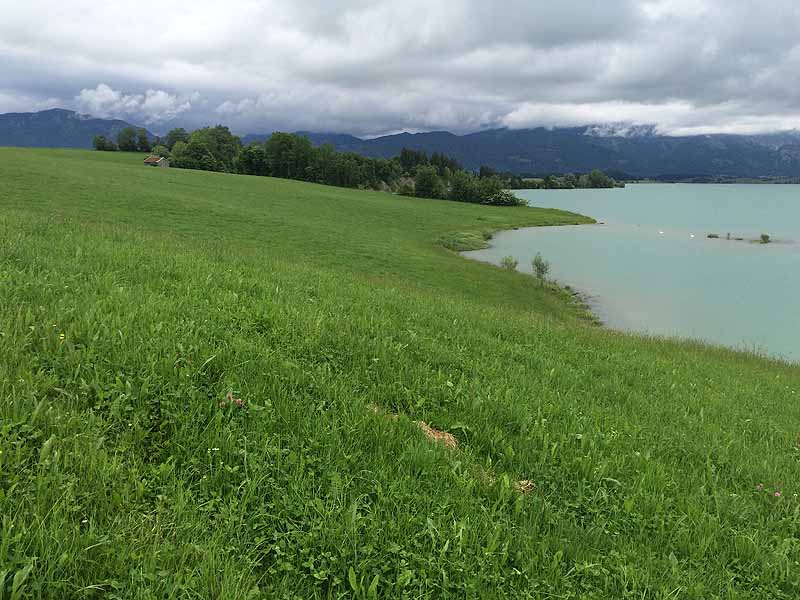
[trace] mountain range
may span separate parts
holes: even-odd
[[[303,132],[315,145],[330,143],[339,150],[386,158],[398,155],[402,148],[442,153],[456,159],[469,169],[476,170],[482,165],[518,174],[539,175],[554,173],[581,173],[596,169],[640,177],[653,176],[731,176],[735,177],[800,176],[800,130],[764,135],[703,135],[679,137],[659,135],[653,127],[624,127],[605,125],[584,127],[520,129],[493,129],[460,136],[445,131],[413,134],[405,133],[368,139],[339,134],[326,134]],[[262,140],[264,136],[245,136],[246,140]]]
[[[498,170],[527,175],[574,172],[579,173],[595,169],[641,177],[650,176],[731,176],[735,177],[800,176],[800,130],[761,135],[700,135],[679,137],[660,135],[653,126],[601,124],[566,128],[494,129],[463,135],[442,131],[422,133],[403,133],[367,139],[339,133],[300,132],[317,145],[331,143],[337,150],[384,158],[396,156],[404,148],[441,153],[456,159],[469,169],[477,170],[483,164]],[[95,134],[115,138],[120,130],[131,125],[125,121],[98,119],[60,108],[34,113],[11,113],[0,115],[0,146],[89,147]],[[266,139],[269,135],[245,135],[242,139],[245,144]]]
[[[122,129],[129,127],[138,127],[122,120],[96,118],[69,110],[57,108],[33,113],[12,113],[0,114],[0,146],[67,148],[91,148],[93,139],[96,135],[103,135],[114,140]],[[148,132],[150,138],[155,137]]]

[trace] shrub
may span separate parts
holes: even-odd
[[[487,247],[486,238],[482,235],[475,232],[456,232],[441,237],[438,241],[444,247],[454,251],[459,252],[482,249]]]
[[[102,135],[94,136],[93,142],[93,146],[95,150],[102,151],[116,151],[117,147],[115,143],[111,140]]]
[[[399,187],[397,192],[399,195],[412,197],[415,196],[415,192],[413,184],[409,182],[405,181],[406,182],[401,183]]]
[[[760,236],[760,243],[762,244],[766,244],[770,243],[771,239],[769,235],[764,233],[763,232]]]
[[[542,258],[541,254],[537,253],[531,263],[535,275],[540,281],[541,285],[544,285],[545,278],[550,271],[550,263]]]
[[[156,155],[167,158],[170,158],[171,154],[167,147],[163,145],[157,145],[152,148],[151,154]]]
[[[713,234],[713,233],[707,235],[707,238],[712,239],[718,239],[721,237],[717,234]]]
[[[500,190],[489,197],[483,200],[483,204],[498,206],[517,206],[526,205],[525,201],[517,197],[511,192],[507,190]]]
[[[518,261],[512,256],[504,256],[500,262],[500,266],[505,269],[513,271],[517,269]]]

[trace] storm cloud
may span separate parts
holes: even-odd
[[[619,0],[559,2],[452,0],[447,2],[346,0],[338,1],[174,0],[151,7],[128,0],[100,3],[95,0],[0,0],[0,113],[60,106],[104,117],[122,117],[161,131],[170,127],[225,123],[239,133],[308,129],[374,135],[403,130],[449,129],[460,133],[490,127],[562,126],[601,123],[654,124],[663,133],[756,132],[800,128],[800,5],[794,0]]]

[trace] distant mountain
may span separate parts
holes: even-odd
[[[33,113],[12,113],[0,114],[0,146],[42,147],[61,148],[91,148],[93,138],[97,135],[102,135],[115,140],[119,132],[126,127],[137,127],[121,120],[100,119],[63,109],[52,109]]]
[[[305,133],[315,145],[330,143],[341,151],[350,151],[369,156],[387,158],[398,155],[403,147],[429,152],[440,152],[459,160],[466,168],[473,169],[486,165],[498,170],[531,175],[553,173],[584,172],[597,168],[610,172],[623,172],[638,176],[681,175],[685,176],[720,175],[747,177],[772,176],[800,176],[800,132],[796,131],[754,136],[732,135],[710,135],[675,137],[658,135],[654,127],[622,125],[618,124],[549,129],[545,128],[515,130],[505,129],[488,130],[461,136],[447,132],[405,133],[369,139],[363,139],[341,134]]]
[[[527,175],[589,171],[598,168],[607,172],[626,173],[636,176],[721,176],[748,177],[771,176],[800,176],[800,130],[760,135],[710,135],[675,137],[659,135],[654,126],[622,124],[600,124],[569,128],[495,129],[464,135],[441,131],[414,134],[406,133],[363,139],[348,134],[303,132],[315,145],[330,143],[339,150],[354,152],[368,156],[389,158],[398,155],[404,147],[429,152],[439,152],[455,158],[467,168],[475,170],[484,164],[498,170]],[[32,113],[10,113],[0,115],[0,146],[72,147],[89,148],[95,135],[103,135],[115,139],[121,129],[133,125],[121,120],[98,119],[61,108]],[[266,140],[269,134],[243,136],[243,143]]]

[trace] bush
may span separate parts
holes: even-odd
[[[415,192],[413,184],[409,182],[405,181],[399,186],[397,193],[400,195],[412,197],[415,196]]]
[[[718,239],[721,237],[717,234],[713,234],[713,233],[707,235],[707,238],[712,239]]]
[[[517,197],[511,192],[507,190],[500,190],[481,202],[484,204],[498,206],[522,206],[526,204],[525,201]]]
[[[117,147],[115,143],[111,140],[102,135],[94,136],[93,142],[93,146],[95,150],[102,151],[116,151]]]
[[[505,269],[513,271],[517,269],[518,261],[512,256],[504,256],[500,262],[500,266]]]
[[[542,258],[541,254],[537,253],[531,263],[535,275],[540,281],[541,285],[544,285],[545,278],[550,271],[550,263]]]
[[[762,244],[766,244],[770,243],[771,239],[769,235],[764,233],[762,233],[760,237],[760,243]]]
[[[167,147],[163,145],[157,145],[152,148],[151,153],[154,155],[160,156],[166,158],[170,158],[171,154]]]
[[[438,241],[443,246],[453,251],[459,252],[483,249],[487,247],[485,235],[474,232],[456,232],[441,237]]]

